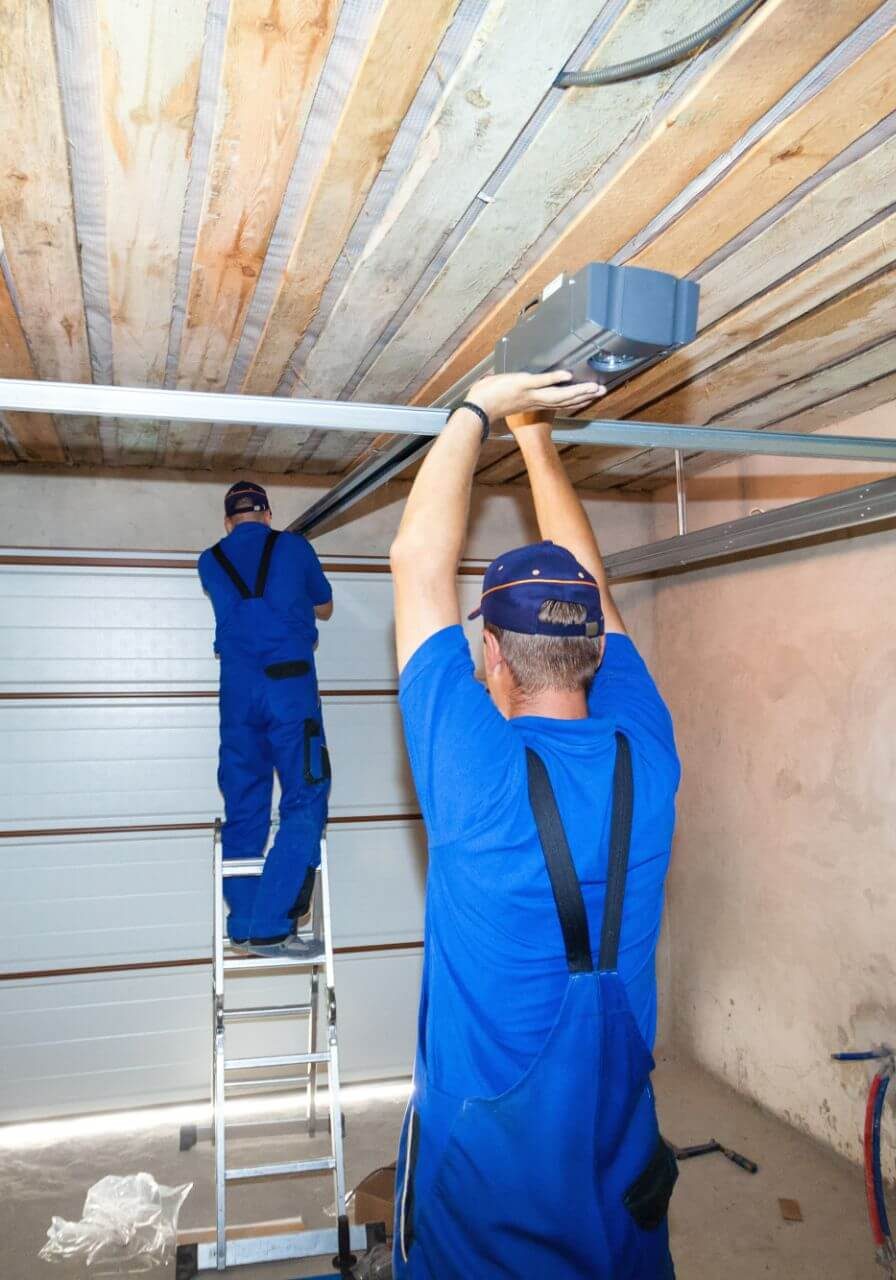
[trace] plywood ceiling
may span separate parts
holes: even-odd
[[[660,75],[595,89],[554,89],[560,69],[618,62],[667,44],[721,12],[721,0],[355,0],[0,0],[0,376],[426,404],[476,363],[552,276],[593,259],[628,262],[689,275],[702,283],[701,333],[690,347],[610,395],[600,416],[808,431],[896,397],[896,0],[768,0],[718,44]],[[7,414],[0,429],[0,464],[172,467],[340,475],[368,452],[372,438],[348,433]],[[576,482],[586,488],[648,489],[667,478],[669,458],[658,451],[577,447],[566,451]],[[479,478],[486,483],[514,482],[522,471],[515,451],[499,442],[486,447]]]

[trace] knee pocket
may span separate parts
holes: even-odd
[[[624,1204],[637,1225],[644,1231],[655,1231],[666,1219],[673,1190],[678,1177],[678,1166],[673,1150],[665,1140],[660,1136],[649,1161],[642,1172],[630,1186],[623,1197]]]

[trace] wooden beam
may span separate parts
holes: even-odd
[[[223,390],[294,162],[308,113],[335,27],[341,0],[231,0],[217,117],[192,268],[178,371],[179,388]]]
[[[672,89],[676,81],[695,74],[695,67],[685,62],[656,75],[593,89],[573,89],[566,93],[477,218],[428,289],[360,382],[353,397],[362,401],[395,400],[417,381],[434,356],[468,320],[472,309],[504,282],[509,265],[523,261],[573,199],[583,199],[605,180],[605,166],[621,164],[625,151],[635,146],[654,110],[674,111]],[[628,4],[590,56],[586,66],[614,64],[637,56],[647,48],[671,43],[685,26],[699,26],[719,12],[715,0],[654,0],[650,5]],[[599,94],[600,128],[594,127]]]
[[[385,0],[383,4],[303,216],[279,289],[241,390],[250,394],[274,394],[292,355],[318,308],[326,285],[344,243],[383,164],[395,136],[445,32],[456,5],[456,0],[433,0],[422,8],[416,0]]]
[[[550,22],[544,22],[544,0],[491,0],[421,140],[413,162],[352,273],[302,371],[303,394],[328,398],[337,397],[426,269],[453,227],[463,216],[552,85],[557,74],[595,20],[595,0],[571,0],[552,6]]]
[[[106,224],[114,378],[119,385],[159,387],[164,383],[175,290],[182,216],[187,189],[207,0],[97,0],[101,51]],[[132,438],[146,432],[145,423],[126,431]],[[123,440],[121,462],[132,461]]]
[[[429,403],[486,355],[513,324],[522,307],[562,270],[575,270],[588,261],[611,258],[758,119],[825,55],[878,7],[876,0],[856,0],[848,5],[818,5],[815,0],[768,0],[742,26],[724,53],[713,61],[682,99],[672,116],[662,121],[649,137],[500,303],[470,333],[447,362],[413,398],[416,403]],[[764,201],[762,191],[753,191],[741,213],[741,228],[746,226],[774,202]]]

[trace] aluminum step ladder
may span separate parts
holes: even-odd
[[[312,897],[310,929],[299,932],[311,948],[307,957],[257,957],[233,951],[226,936],[223,882],[229,876],[261,876],[266,859],[222,859],[221,822],[216,820],[213,839],[213,873],[214,887],[212,991],[213,1002],[212,1125],[208,1135],[214,1140],[216,1209],[214,1237],[178,1249],[178,1280],[198,1272],[248,1264],[332,1255],[335,1272],[351,1276],[352,1251],[365,1248],[369,1234],[364,1227],[349,1227],[346,1209],[343,1118],[340,1097],[335,984],[326,832],[321,840],[321,859]],[[227,1099],[237,1094],[290,1086],[305,1090],[305,1127],[310,1138],[316,1135],[319,1069],[326,1068],[330,1154],[323,1157],[240,1167],[227,1165],[228,1134],[241,1129],[259,1130],[284,1124],[280,1120],[240,1123],[227,1120]],[[278,1222],[252,1236],[244,1228],[228,1231],[227,1216],[228,1185],[241,1180],[284,1178],[313,1173],[332,1173],[337,1225],[330,1229],[277,1231]],[[308,1019],[307,1046],[305,1052],[257,1056],[227,1057],[227,1028],[236,1023],[290,1017]],[[258,975],[283,968],[309,976],[309,1000],[279,1005],[229,1007],[225,1001],[225,981],[228,974]],[[325,989],[326,1048],[318,1048],[322,977]],[[239,1073],[285,1069],[293,1074],[247,1076]]]

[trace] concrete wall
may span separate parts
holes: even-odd
[[[858,1160],[868,1068],[831,1063],[830,1052],[896,1041],[896,859],[893,852],[896,827],[896,584],[894,531],[888,529],[657,580],[655,606],[658,676],[673,709],[684,772],[669,898],[674,1034],[679,1049],[800,1128]],[[728,466],[689,481],[691,529],[881,476],[881,471],[861,464],[828,465],[762,458]],[[843,433],[893,435],[896,407],[890,405],[839,426]],[[672,494],[664,491],[657,502],[657,537],[675,533]],[[895,1131],[891,1109],[887,1144],[892,1174]]]

